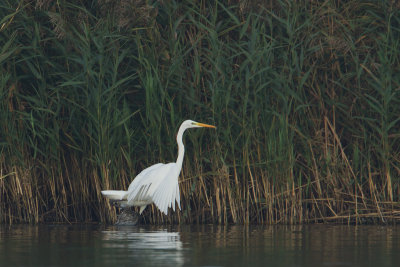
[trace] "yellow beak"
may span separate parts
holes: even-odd
[[[216,126],[215,126],[202,123],[196,123],[197,126],[210,128],[214,128],[215,130]]]

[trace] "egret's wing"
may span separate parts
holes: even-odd
[[[140,203],[149,203],[153,202],[163,213],[168,214],[168,207],[172,207],[175,211],[175,201],[177,201],[180,209],[180,199],[178,182],[178,178],[180,171],[180,169],[176,163],[161,164],[161,163],[152,166],[142,171],[133,181],[129,187],[127,199],[129,204]]]
[[[128,189],[128,192],[132,192],[134,188],[143,183],[149,182],[149,180],[147,178],[149,177],[148,173],[152,172],[152,171],[157,169],[161,166],[166,165],[162,163],[158,163],[158,164],[153,165],[141,171],[134,179],[130,185]]]
[[[180,169],[177,164],[173,163],[169,163],[170,167],[167,172],[165,172],[164,176],[161,182],[154,192],[152,196],[153,201],[158,208],[165,214],[167,215],[169,206],[175,210],[175,201],[177,201],[180,209],[180,200],[178,180]]]
[[[145,169],[140,173],[135,178],[128,188],[128,193],[127,197],[128,203],[146,202],[150,203],[153,202],[151,197],[156,188],[157,188],[163,179],[170,168],[170,164],[164,164],[160,163],[149,167]]]

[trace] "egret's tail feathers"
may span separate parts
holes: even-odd
[[[127,191],[119,190],[105,190],[100,192],[107,198],[111,200],[118,200],[123,201],[121,200],[126,200],[127,196]]]

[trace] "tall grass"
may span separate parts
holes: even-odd
[[[115,221],[115,210],[100,196],[101,189],[126,188],[139,171],[154,163],[176,160],[175,134],[181,122],[188,118],[217,125],[217,131],[190,131],[185,135],[186,153],[180,182],[182,209],[165,217],[155,207],[145,210],[142,220],[151,223],[230,223],[385,222],[398,220],[400,163],[399,152],[400,105],[399,80],[399,7],[393,1],[324,1],[271,1],[267,3],[254,1],[115,1],[90,2],[26,1],[3,3],[0,9],[0,45],[1,129],[0,218],[2,222],[64,222]]]

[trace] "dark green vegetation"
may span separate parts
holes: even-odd
[[[400,7],[396,1],[165,1],[117,0],[87,1],[6,1],[0,3],[0,222],[48,222],[114,221],[115,212],[100,194],[101,189],[127,188],[132,178],[144,168],[155,163],[174,161],[177,153],[175,134],[184,118],[217,125],[217,131],[193,130],[185,134],[186,154],[180,179],[182,210],[165,216],[153,207],[144,211],[144,221],[152,223],[231,222],[235,223],[376,222],[399,221],[400,142]]]

